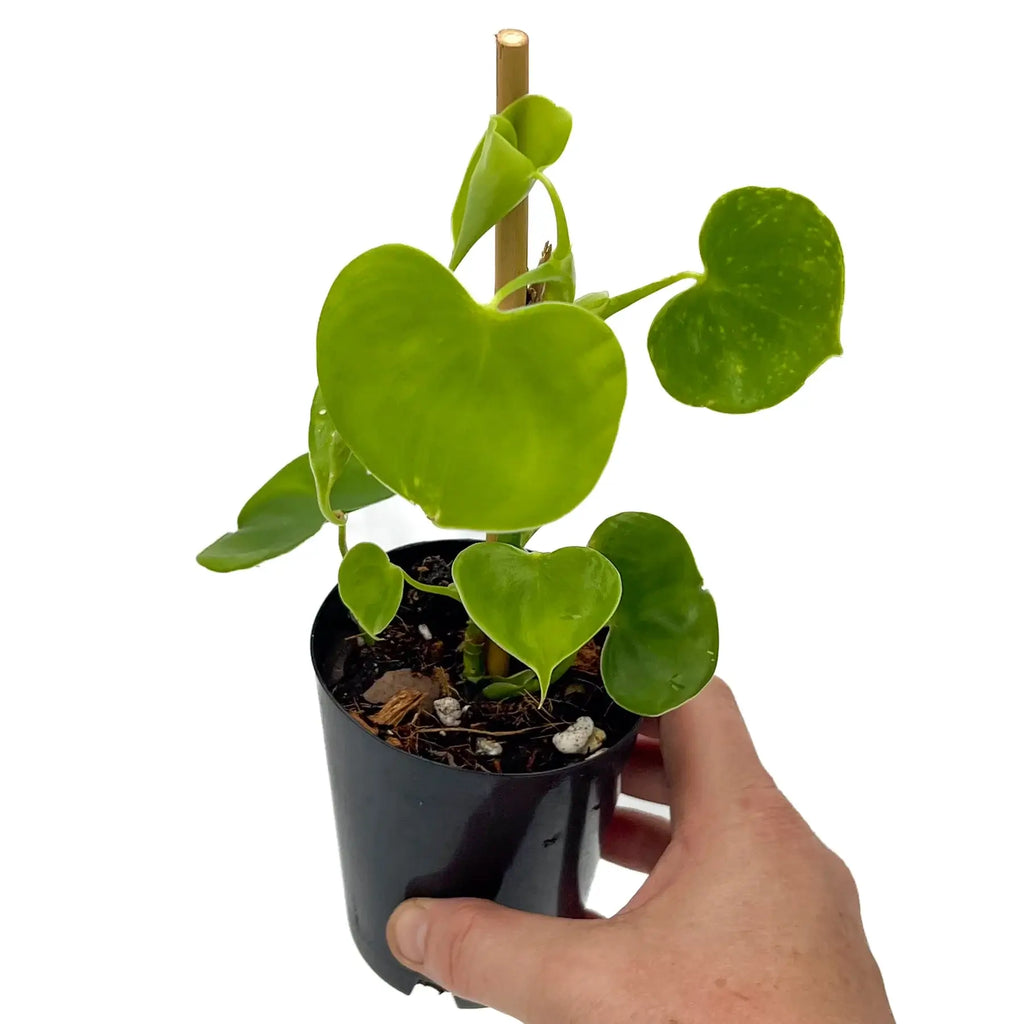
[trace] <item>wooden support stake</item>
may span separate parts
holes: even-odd
[[[499,113],[515,100],[529,92],[529,41],[526,33],[516,29],[503,29],[496,34],[496,112]],[[495,230],[495,291],[526,271],[528,266],[528,200],[524,201],[498,223]],[[509,671],[509,656],[501,647],[488,640],[486,655],[486,668],[489,675],[506,676]],[[503,310],[525,305],[526,292],[525,287],[508,296],[500,305]],[[496,535],[488,534],[487,541],[496,541]]]
[[[515,29],[502,29],[496,37],[496,112],[499,113],[515,100],[529,92],[529,41],[526,33]],[[495,292],[528,269],[528,199],[524,201],[496,225],[495,234]],[[521,289],[506,298],[501,305],[504,310],[524,305],[526,300],[525,289]]]

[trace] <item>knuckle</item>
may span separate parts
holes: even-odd
[[[471,967],[473,943],[480,924],[481,910],[475,902],[463,902],[452,908],[444,927],[438,936],[441,948],[433,951],[434,955],[430,959],[438,968],[437,980],[446,988],[457,993],[467,992],[467,986],[472,984]]]
[[[832,850],[825,848],[826,857],[830,878],[837,891],[845,898],[847,902],[858,908],[860,903],[858,888],[853,874],[846,862]]]

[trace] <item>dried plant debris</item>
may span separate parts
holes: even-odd
[[[442,697],[451,697],[455,692],[448,673],[442,666],[434,666],[432,673],[432,678],[439,689]]]
[[[593,640],[589,640],[578,652],[573,667],[578,671],[595,676],[600,675],[600,668],[601,650]]]
[[[380,726],[394,726],[400,724],[411,712],[419,710],[426,698],[422,692],[415,690],[402,690],[391,697],[378,712],[369,717],[371,722]]]
[[[362,695],[364,700],[372,704],[385,705],[396,695],[404,691],[415,691],[425,698],[433,701],[441,695],[441,682],[433,676],[427,676],[406,668],[384,672]]]

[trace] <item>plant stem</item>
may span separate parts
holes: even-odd
[[[689,279],[700,281],[705,275],[699,272],[687,272],[679,273],[614,297],[610,298],[599,314],[602,318],[606,319],[642,299],[679,281]]]
[[[571,251],[571,247],[565,213],[559,195],[551,182],[542,172],[538,171],[534,174],[535,179],[541,183],[547,191],[552,204],[556,221],[557,242],[551,258],[555,260],[568,256]]]
[[[338,524],[338,535],[339,549],[343,558],[348,552],[346,531],[347,523],[347,517],[343,517]]]
[[[564,271],[560,264],[546,262],[512,279],[496,292],[489,305],[495,308],[502,308],[502,304],[507,297],[527,285],[557,280],[564,278]]]

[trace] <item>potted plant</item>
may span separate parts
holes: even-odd
[[[712,205],[699,236],[703,266],[621,293],[575,294],[574,254],[561,198],[546,173],[568,142],[572,119],[565,109],[525,89],[525,35],[499,34],[499,104],[471,158],[452,210],[453,251],[447,266],[416,248],[393,244],[371,249],[345,265],[326,296],[317,331],[317,380],[305,451],[271,478],[240,510],[237,529],[206,547],[197,560],[215,572],[242,569],[287,552],[329,523],[339,532],[339,578],[315,618],[312,640],[352,933],[363,956],[382,977],[405,992],[421,979],[392,959],[383,934],[393,907],[409,896],[481,896],[545,914],[580,915],[640,716],[658,716],[696,695],[713,674],[718,654],[718,616],[689,547],[676,526],[653,514],[628,510],[603,521],[581,545],[548,552],[528,550],[534,531],[574,509],[594,487],[612,450],[626,394],[625,358],[608,321],[620,310],[675,283],[688,283],[652,317],[648,350],[663,387],[680,402],[734,415],[764,409],[792,395],[824,359],[837,354],[844,281],[843,255],[832,223],[808,199],[778,188],[741,187]],[[365,541],[348,547],[347,515],[396,495],[419,506],[433,523],[464,535],[386,551]],[[497,227],[497,292],[482,304],[467,293],[454,274],[465,255],[493,227]],[[558,235],[537,266],[526,270],[523,246],[526,196],[538,184],[553,206]]]

